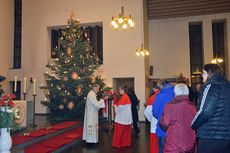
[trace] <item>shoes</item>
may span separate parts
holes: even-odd
[[[87,143],[87,146],[91,148],[94,148],[98,146],[98,143]]]
[[[140,128],[137,129],[139,130],[135,130],[135,134],[138,134],[140,132]]]

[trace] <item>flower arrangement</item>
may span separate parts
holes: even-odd
[[[113,94],[112,91],[104,91],[103,98],[107,96],[108,96],[108,99],[111,100],[112,100],[116,97],[117,100],[119,100],[121,96],[119,93],[120,92],[115,91]]]
[[[107,96],[108,96],[108,100],[113,100],[113,95],[112,91],[104,91],[103,98]]]
[[[13,103],[12,99],[16,97],[15,96],[14,94],[9,94],[11,95],[4,95],[0,100],[0,128],[7,128],[7,129],[16,127],[17,125],[14,121],[16,120],[14,119],[18,119],[21,118],[17,115],[18,111],[19,110],[13,110],[14,103]]]

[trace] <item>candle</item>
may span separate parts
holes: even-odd
[[[24,93],[26,93],[26,77],[24,77]]]
[[[34,90],[33,95],[36,95],[36,79],[34,79]]]
[[[17,90],[17,76],[15,76],[15,80],[14,89],[15,93]]]

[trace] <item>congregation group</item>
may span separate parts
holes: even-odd
[[[216,64],[206,64],[203,68],[202,79],[203,77],[203,84],[201,84],[197,93],[192,95],[191,87],[186,86],[186,82],[179,81],[175,84],[170,83],[166,80],[162,79],[153,83],[153,89],[154,93],[145,104],[146,107],[144,113],[145,117],[151,123],[150,140],[150,153],[222,153],[230,153],[230,82],[226,79],[220,66]],[[136,106],[139,103],[134,91],[130,88],[126,94],[126,88],[122,87],[118,89],[122,96],[115,105],[115,125],[112,146],[115,148],[126,147],[131,146],[131,126],[132,122],[136,135],[140,131],[137,124],[138,118]],[[98,110],[105,107],[104,100],[109,99],[106,97],[102,100],[97,102],[96,95],[99,89],[99,85],[94,85],[92,89],[88,95],[85,110],[84,126],[83,139],[90,145],[97,144],[98,140]]]

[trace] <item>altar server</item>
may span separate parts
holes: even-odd
[[[131,146],[131,131],[132,117],[131,106],[131,102],[128,96],[125,92],[125,88],[120,88],[119,91],[122,96],[115,106],[116,117],[115,118],[115,123],[114,134],[113,139],[112,146],[117,148]]]

